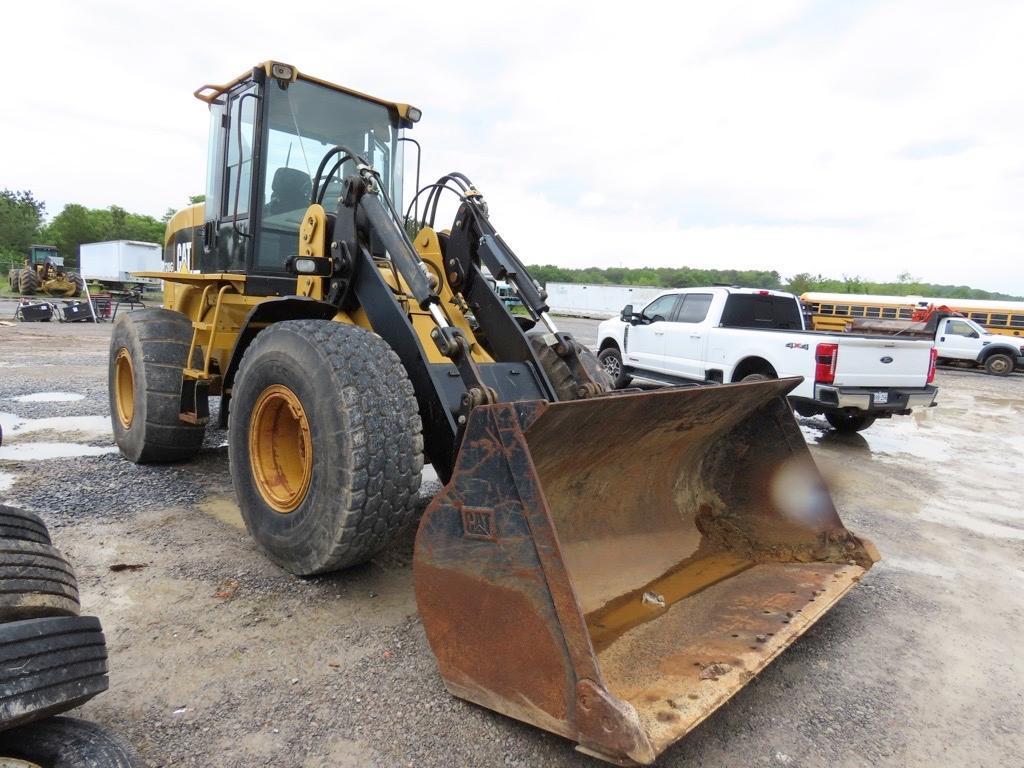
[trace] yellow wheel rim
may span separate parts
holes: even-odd
[[[255,483],[264,501],[276,511],[285,514],[292,512],[304,499],[311,481],[313,458],[309,424],[304,410],[297,396],[288,388],[282,385],[272,385],[261,393],[252,411],[249,433],[249,457]]]
[[[129,351],[125,348],[120,348],[115,363],[115,379],[114,386],[117,415],[124,428],[130,428],[134,415],[134,383],[133,368]]]

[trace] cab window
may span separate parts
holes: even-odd
[[[713,298],[712,294],[694,293],[684,294],[682,303],[676,322],[691,323],[702,323],[706,318]]]
[[[671,316],[673,308],[677,299],[677,295],[668,295],[657,298],[643,310],[642,317],[648,322],[661,321],[668,320]]]
[[[947,326],[946,333],[950,335],[956,335],[964,337],[977,337],[976,330],[966,322],[959,320],[947,320]]]

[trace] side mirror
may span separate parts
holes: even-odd
[[[971,338],[979,338],[980,336],[978,332],[977,331],[973,331],[971,335]]]
[[[633,316],[633,305],[628,303],[622,310],[620,314],[620,319],[624,322],[630,322]]]

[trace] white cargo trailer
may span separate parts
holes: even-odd
[[[607,284],[572,284],[549,282],[545,287],[548,294],[547,302],[553,313],[588,317],[603,318],[618,316],[625,305],[630,304],[641,308],[666,289],[662,287],[606,285]]]
[[[111,288],[124,289],[137,285],[159,285],[162,281],[155,278],[134,277],[131,273],[142,272],[164,271],[160,244],[155,243],[129,240],[114,240],[80,245],[80,269],[82,277],[87,281],[98,282]]]

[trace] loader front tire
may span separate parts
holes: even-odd
[[[422,428],[413,388],[399,357],[378,335],[357,326],[322,320],[281,321],[260,332],[245,352],[236,376],[229,416],[228,453],[233,484],[247,529],[270,560],[296,575],[310,575],[344,568],[369,560],[415,517],[423,462]]]
[[[19,284],[20,270],[12,268],[9,272],[9,280],[11,292],[15,294],[19,292]]]
[[[190,459],[200,450],[206,427],[183,422],[179,419],[182,370],[186,367],[192,332],[191,321],[179,312],[154,308],[123,314],[115,323],[111,338],[108,371],[108,386],[112,428],[115,440],[122,454],[134,463],[170,462]]]

